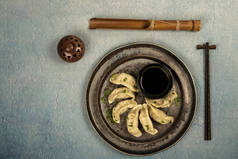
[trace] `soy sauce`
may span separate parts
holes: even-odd
[[[149,93],[150,94],[159,94],[166,90],[169,84],[169,78],[165,72],[161,69],[157,68],[150,68],[143,73],[142,78],[142,86],[145,92]]]

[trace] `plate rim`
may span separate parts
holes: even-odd
[[[153,43],[149,42],[131,42],[133,43],[129,43],[122,45],[110,50],[106,54],[102,56],[94,66],[91,71],[90,75],[87,82],[85,94],[85,103],[87,115],[89,121],[91,126],[99,137],[105,143],[118,152],[131,156],[146,156],[156,154],[160,152],[164,151],[176,145],[187,133],[191,126],[197,113],[197,87],[193,76],[191,72],[188,68],[187,66],[182,59],[177,56],[174,52],[169,49],[158,44]],[[105,140],[105,137],[101,136],[98,131],[93,124],[89,114],[88,101],[88,94],[92,77],[95,74],[96,70],[96,69],[103,60],[108,56],[115,51],[126,47],[132,46],[136,45],[149,45],[164,49],[165,50],[169,52],[174,56],[180,60],[180,61],[184,66],[187,70],[189,74],[191,77],[192,82],[194,86],[195,99],[194,106],[194,112],[191,120],[187,128],[184,132],[178,139],[178,140],[173,143],[167,147],[158,151],[153,152],[149,153],[138,154],[132,153],[128,153],[119,149],[115,147],[110,143]]]

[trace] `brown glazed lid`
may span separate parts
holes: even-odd
[[[82,40],[79,38],[73,35],[70,35],[63,37],[58,44],[58,53],[59,55],[64,61],[69,62],[75,62],[82,58],[82,57],[84,54],[85,50],[85,46]]]

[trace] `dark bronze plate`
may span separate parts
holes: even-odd
[[[87,110],[90,121],[97,132],[106,142],[116,149],[122,152],[133,155],[145,155],[161,151],[175,144],[185,133],[191,123],[195,112],[196,104],[196,92],[194,82],[190,73],[183,62],[171,52],[159,46],[151,44],[133,44],[124,46],[112,51],[101,60],[94,70],[89,81],[86,94]],[[145,66],[154,63],[162,63],[168,66],[172,70],[173,78],[174,78],[173,87],[181,98],[179,105],[173,104],[168,108],[162,109],[164,111],[169,115],[173,116],[175,120],[173,123],[165,125],[161,125],[153,121],[153,125],[159,131],[155,136],[145,133],[141,125],[139,127],[143,134],[141,137],[137,138],[129,134],[126,127],[126,118],[127,112],[122,115],[120,124],[113,124],[106,116],[106,109],[114,107],[106,102],[106,104],[100,100],[108,89],[112,90],[117,87],[122,87],[110,83],[109,78],[113,73],[124,72],[128,73],[136,77],[141,69]],[[136,101],[139,103],[144,103],[144,96],[139,92],[136,96]]]

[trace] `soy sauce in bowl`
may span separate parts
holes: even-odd
[[[167,95],[170,90],[171,90],[173,81],[172,80],[172,74],[168,67],[162,64],[151,64],[149,65],[148,65],[141,70],[137,79],[138,86],[144,96],[151,99],[156,99],[161,98]]]

